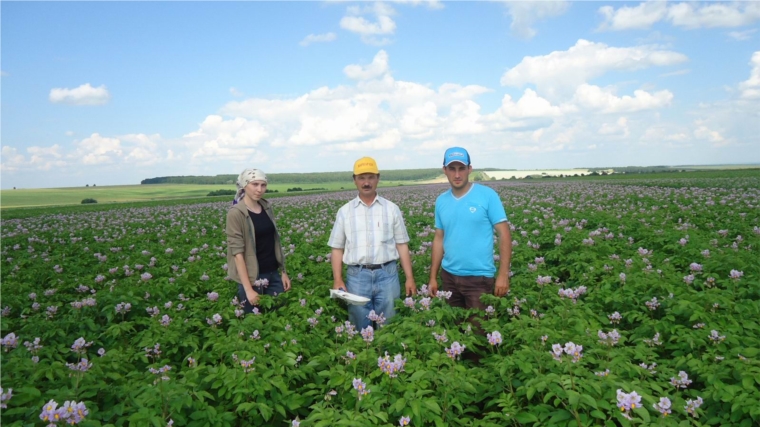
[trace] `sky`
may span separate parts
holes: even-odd
[[[374,156],[381,170],[441,167],[444,149],[460,145],[470,152],[473,168],[526,169],[760,163],[760,1],[718,2],[674,1],[621,2],[613,1],[456,2],[407,0],[376,2],[325,1],[285,2],[0,2],[0,91],[1,188],[39,188],[138,184],[142,179],[160,176],[236,174],[248,167],[272,172],[350,171],[358,157]]]

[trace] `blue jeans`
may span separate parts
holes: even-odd
[[[279,271],[275,271],[270,273],[259,274],[258,279],[266,279],[269,281],[268,286],[263,288],[261,287],[253,286],[253,290],[260,294],[274,296],[284,293],[284,286]],[[254,306],[249,303],[245,291],[245,289],[242,284],[238,283],[238,301],[243,304],[243,310],[247,313],[252,313]]]
[[[348,305],[349,319],[354,326],[360,331],[373,323],[366,317],[373,309],[377,315],[382,314],[388,320],[395,315],[394,303],[396,299],[400,297],[400,285],[397,268],[397,262],[393,261],[386,264],[381,268],[371,270],[357,266],[349,265],[347,269],[347,279],[346,284],[347,292],[371,299],[364,306]]]

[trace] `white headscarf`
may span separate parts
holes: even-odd
[[[258,169],[246,169],[240,173],[236,182],[237,192],[234,198],[233,205],[237,204],[244,197],[245,193],[244,189],[250,182],[255,181],[261,181],[268,182],[266,174],[262,171]]]

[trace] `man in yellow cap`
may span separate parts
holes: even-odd
[[[339,209],[328,243],[332,250],[331,261],[334,280],[334,289],[342,289],[350,293],[369,298],[369,302],[363,306],[349,305],[349,319],[359,331],[369,326],[378,318],[370,315],[371,311],[382,318],[389,319],[395,314],[394,305],[395,299],[400,298],[400,284],[397,265],[399,260],[406,277],[405,285],[406,295],[416,294],[416,289],[408,246],[409,238],[400,210],[397,205],[378,195],[377,190],[380,176],[376,161],[368,156],[355,161],[353,172],[353,180],[359,195]],[[347,265],[347,281],[343,281],[343,262]]]

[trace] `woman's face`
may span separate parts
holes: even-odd
[[[257,201],[261,199],[265,193],[267,186],[267,182],[263,181],[252,181],[246,185],[245,190],[245,195],[253,200]]]

